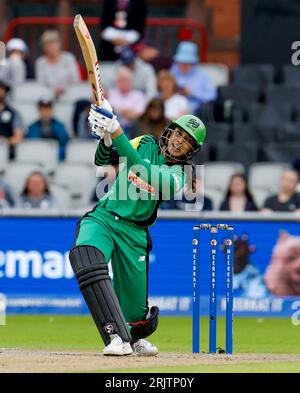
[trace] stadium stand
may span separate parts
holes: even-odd
[[[43,172],[43,168],[42,165],[30,163],[18,162],[11,162],[7,168],[5,172],[4,178],[7,182],[13,189],[16,195],[20,195],[23,189],[25,182],[29,175],[33,172]]]
[[[258,87],[261,91],[268,85],[272,84],[274,80],[275,70],[273,65],[269,64],[261,64],[259,65],[246,65],[238,66],[233,69],[232,75],[233,83],[236,85],[243,85],[254,86]]]
[[[204,183],[205,189],[209,190],[214,189],[224,193],[228,186],[229,181],[232,175],[238,172],[244,172],[244,168],[242,164],[235,162],[208,162],[205,164],[204,177]]]
[[[57,141],[48,139],[46,140],[41,140],[29,139],[25,140],[16,147],[16,156],[15,161],[21,163],[38,164],[42,166],[45,173],[49,174],[53,173],[56,168],[58,164],[58,159],[59,145]]]
[[[50,192],[52,196],[53,196],[59,207],[59,208],[66,209],[70,208],[71,204],[71,194],[68,188],[67,187],[56,184],[50,183]]]
[[[93,164],[93,160],[98,143],[98,141],[94,140],[88,140],[84,141],[76,139],[70,141],[67,147],[66,152],[66,156],[65,161],[69,163],[77,163],[91,165]]]
[[[72,163],[60,163],[53,177],[53,184],[63,186],[69,189],[71,197],[71,208],[77,208],[89,205],[90,199],[96,183],[96,179],[95,170],[89,165],[78,164]]]
[[[7,142],[1,140],[0,143],[0,174],[4,172],[7,167],[9,158],[9,146]]]
[[[251,165],[248,176],[249,182],[249,187],[259,207],[262,207],[263,203],[267,197],[273,194],[277,193],[280,179],[284,171],[290,167],[290,165],[286,163],[282,162],[273,163],[267,162],[263,162],[259,163],[255,163]]]

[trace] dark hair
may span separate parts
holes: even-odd
[[[245,196],[248,198],[246,199],[254,203],[254,200],[252,195],[249,189],[248,184],[247,178],[244,173],[237,173],[233,175],[232,175],[230,180],[229,185],[227,190],[225,199],[227,200],[230,198],[231,194],[231,187],[232,183],[235,178],[239,178],[243,180],[245,184]]]
[[[140,127],[143,128],[144,133],[145,132],[150,132],[149,127],[155,127],[156,134],[157,133],[161,133],[165,127],[168,122],[164,115],[165,109],[163,100],[160,98],[154,98],[149,101],[149,102],[143,114],[139,119],[140,123]],[[149,111],[153,106],[157,106],[160,107],[161,111],[161,116],[157,121],[153,121],[153,120],[149,118]]]
[[[49,195],[50,195],[50,191],[49,189],[48,182],[45,176],[42,172],[36,171],[34,171],[29,175],[27,179],[23,190],[21,194],[23,196],[27,196],[29,192],[28,188],[28,184],[32,176],[37,175],[39,175],[44,181],[45,189],[45,193]]]

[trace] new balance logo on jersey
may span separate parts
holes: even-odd
[[[138,262],[144,262],[146,260],[146,256],[140,256],[138,260]]]

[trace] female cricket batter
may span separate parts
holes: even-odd
[[[157,328],[159,311],[157,307],[148,308],[148,260],[151,244],[148,227],[155,222],[159,205],[162,200],[171,198],[184,186],[185,178],[183,166],[202,146],[206,132],[205,127],[200,119],[192,115],[185,115],[170,123],[164,130],[160,139],[147,135],[139,137],[130,142],[123,132],[109,103],[106,99],[102,108],[92,104],[89,116],[92,133],[102,139],[98,146],[95,157],[95,165],[116,164],[116,156],[128,161],[126,166],[121,169],[109,192],[101,199],[93,211],[87,213],[78,224],[76,243],[70,254],[70,261],[81,291],[100,334],[106,346],[103,351],[104,355],[130,355],[155,356],[158,352],[157,348],[144,339],[152,334]],[[108,263],[112,260],[113,285],[108,272]]]

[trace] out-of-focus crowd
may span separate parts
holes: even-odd
[[[56,186],[70,186],[60,178],[71,173],[70,163],[82,162],[80,148],[74,149],[77,141],[88,142],[95,150],[88,124],[88,112],[92,99],[73,97],[74,87],[82,88],[87,77],[84,67],[72,53],[64,51],[60,34],[57,30],[46,30],[39,39],[43,55],[31,60],[31,53],[26,42],[19,38],[12,38],[7,44],[6,66],[0,66],[0,141],[7,146],[10,163],[17,161],[22,170],[22,156],[20,147],[27,141],[44,141],[55,142],[58,147],[57,158],[57,170],[41,170],[37,167],[23,177],[23,184],[15,187],[13,183],[16,178],[13,171],[8,175],[0,173],[0,207],[12,206],[40,208],[61,207],[52,191],[56,188],[60,197],[65,191]],[[217,89],[211,77],[200,65],[199,48],[188,35],[179,42],[173,57],[168,57],[146,41],[144,35],[147,12],[146,0],[104,0],[99,48],[100,58],[109,64],[109,77],[102,80],[106,95],[129,139],[149,133],[159,138],[169,121],[188,113],[203,115],[205,106],[217,100]],[[297,211],[300,207],[300,198],[297,193],[298,173],[289,169],[282,174],[278,195],[263,194],[259,203],[250,193],[245,174],[238,171],[228,178],[228,189],[218,189],[218,196],[213,188],[218,188],[218,183],[210,188],[204,198],[203,179],[195,178],[183,197],[162,205],[162,209],[252,211],[260,210]],[[87,185],[85,204],[98,200],[94,194],[95,183],[91,191]],[[72,107],[71,121],[66,121],[65,102]],[[29,122],[32,117],[32,106],[26,106],[29,101],[36,106],[36,118]],[[32,163],[37,159],[32,145],[30,157]],[[81,207],[79,198],[78,205],[70,202],[71,207]],[[76,193],[69,190],[72,199]],[[205,202],[199,202],[199,194]],[[16,166],[15,173],[21,172]],[[57,109],[62,110],[59,117]],[[28,152],[25,160],[28,164]],[[68,207],[67,201],[63,207]]]

